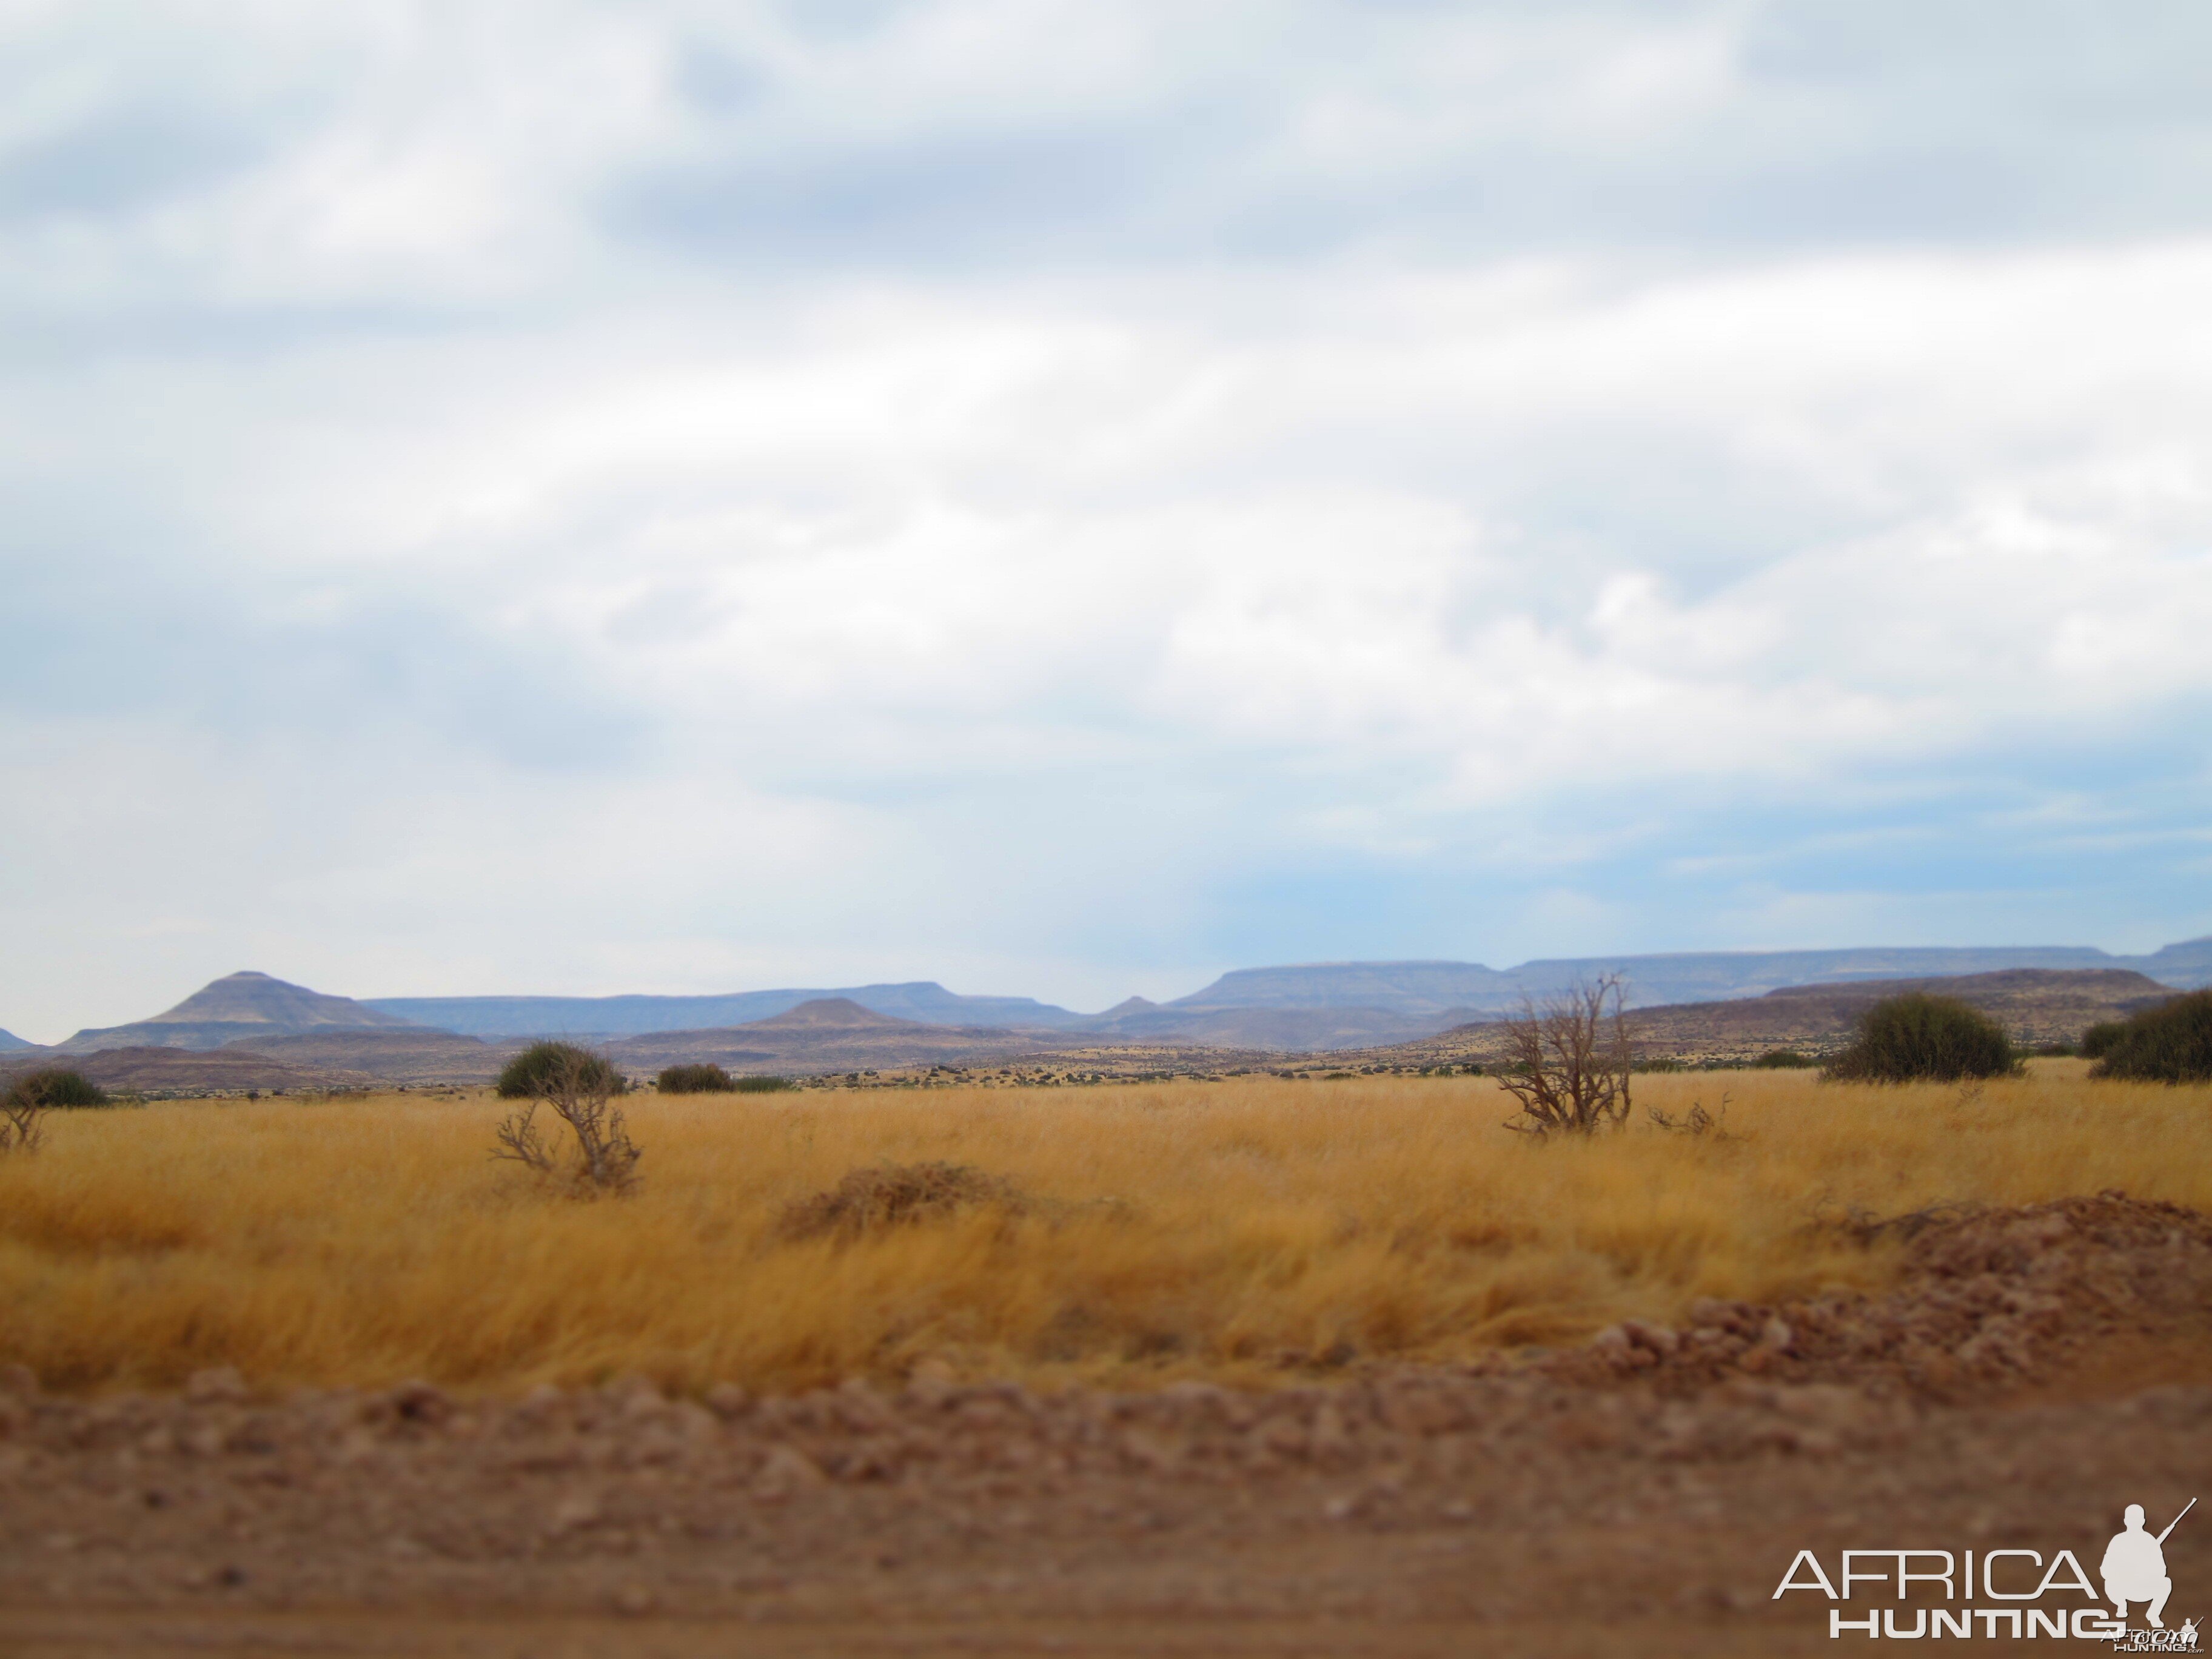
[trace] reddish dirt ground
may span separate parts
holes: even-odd
[[[1040,1395],[923,1376],[894,1395],[854,1385],[793,1400],[665,1401],[641,1382],[501,1402],[454,1399],[429,1388],[258,1399],[228,1374],[204,1373],[181,1398],[54,1399],[19,1375],[0,1396],[0,1653],[38,1659],[97,1655],[814,1656],[840,1654],[1759,1656],[1838,1651],[1818,1595],[1771,1595],[1796,1551],[1902,1547],[2072,1549],[2092,1571],[2129,1502],[2160,1524],[2212,1484],[2212,1221],[2110,1195],[2016,1211],[1923,1218],[1896,1292],[1775,1308],[1701,1304],[1684,1330],[1615,1329],[1583,1349],[1484,1368],[1358,1370],[1340,1384],[1245,1395],[1188,1384],[1150,1395]],[[2212,1518],[2203,1505],[2167,1541],[2172,1624],[2212,1612]]]

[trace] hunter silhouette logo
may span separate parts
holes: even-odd
[[[2113,1537],[2106,1551],[2100,1570],[2106,1593],[2120,1620],[2125,1622],[2130,1601],[2147,1601],[2146,1621],[2152,1628],[2164,1628],[2161,1616],[2172,1587],[2161,1553],[2164,1541],[2195,1504],[2193,1497],[2175,1520],[2154,1538],[2145,1532],[2145,1511],[2141,1504],[2130,1504],[2124,1513],[2124,1530]]]
[[[1777,1601],[1791,1591],[1814,1591],[1833,1603],[1887,1601],[1892,1606],[1829,1608],[1830,1638],[1862,1634],[1870,1638],[2065,1638],[2106,1641],[2117,1652],[2199,1653],[2198,1623],[2193,1617],[2170,1629],[2162,1618],[2173,1588],[2163,1553],[2165,1542],[2197,1502],[2194,1497],[2154,1535],[2148,1530],[2144,1506],[2129,1504],[2099,1564],[2101,1593],[2072,1550],[2062,1548],[2047,1558],[2039,1550],[2014,1547],[1956,1552],[1935,1548],[1845,1549],[1832,1578],[1814,1551],[1800,1549],[1772,1595]],[[2142,1626],[2129,1624],[2130,1607],[2142,1608]]]

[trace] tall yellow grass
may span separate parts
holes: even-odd
[[[1893,1261],[1808,1224],[1853,1206],[1888,1214],[1949,1199],[2014,1203],[2112,1188],[2212,1208],[2212,1091],[2086,1082],[2077,1062],[2039,1062],[2030,1076],[1972,1091],[1823,1085],[1801,1073],[1639,1079],[1639,1099],[1675,1111],[1727,1092],[1732,1141],[1717,1145],[1638,1128],[1584,1144],[1533,1145],[1499,1128],[1508,1103],[1484,1079],[1361,1079],[1339,1083],[1255,1079],[1030,1091],[881,1091],[637,1100],[630,1114],[647,1156],[635,1196],[592,1203],[556,1197],[488,1156],[500,1103],[395,1096],[336,1103],[189,1103],[55,1115],[43,1153],[0,1161],[0,1362],[27,1363],[54,1387],[161,1386],[226,1363],[268,1384],[378,1385],[418,1375],[462,1388],[506,1390],[640,1371],[682,1390],[726,1379],[779,1391],[860,1373],[889,1379],[934,1356],[964,1373],[1130,1383],[1172,1376],[1281,1376],[1285,1355],[1465,1358],[1493,1346],[1570,1340],[1626,1315],[1670,1319],[1698,1295],[1764,1298],[1883,1279]],[[781,1207],[872,1163],[965,1162],[1009,1179],[1038,1202],[1023,1218],[975,1215],[846,1243],[778,1239]]]

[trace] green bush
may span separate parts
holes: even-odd
[[[2005,1030],[1985,1013],[1955,998],[1916,992],[1883,1000],[1862,1016],[1854,1043],[1832,1060],[1826,1075],[1839,1080],[1896,1082],[1919,1080],[1948,1081],[2000,1076],[2014,1071],[2019,1061]]]
[[[2127,1019],[2104,1049],[2092,1076],[2175,1084],[2212,1080],[2212,989],[2177,997]]]
[[[541,1098],[565,1066],[577,1066],[576,1080],[587,1089],[604,1087],[610,1095],[626,1092],[627,1081],[611,1062],[574,1044],[548,1041],[532,1044],[511,1060],[499,1076],[495,1091],[501,1098]]]
[[[12,1103],[47,1109],[98,1108],[111,1104],[109,1095],[79,1073],[67,1068],[46,1068],[28,1073],[15,1079],[7,1091],[7,1098]]]
[[[2085,1058],[2100,1060],[2106,1056],[2127,1029],[2127,1022],[2116,1020],[2094,1024],[2085,1030],[2079,1044],[2079,1052]]]
[[[792,1079],[780,1076],[766,1075],[753,1075],[737,1078],[734,1085],[736,1091],[742,1093],[761,1093],[787,1091],[795,1088],[796,1085]]]
[[[660,1092],[667,1094],[733,1091],[739,1086],[720,1066],[710,1063],[672,1065],[661,1071],[657,1077],[657,1087]]]
[[[1752,1067],[1765,1069],[1802,1069],[1813,1067],[1817,1064],[1815,1060],[1798,1051],[1786,1048],[1778,1048],[1764,1052],[1751,1062]]]

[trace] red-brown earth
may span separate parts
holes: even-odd
[[[2091,1570],[2130,1502],[2162,1525],[2212,1477],[2212,1220],[2112,1194],[2014,1210],[1917,1216],[1869,1233],[1903,1243],[1898,1288],[1771,1307],[1702,1303],[1683,1330],[1617,1327],[1583,1348],[1455,1370],[1352,1364],[1336,1382],[1249,1395],[1188,1383],[1151,1394],[1037,1393],[921,1374],[895,1395],[853,1384],[793,1399],[665,1400],[641,1381],[507,1401],[456,1398],[427,1387],[262,1398],[230,1373],[203,1373],[181,1397],[55,1398],[18,1373],[0,1395],[0,1653],[45,1659],[84,1655],[794,1655],[869,1654],[1762,1656],[1837,1651],[1817,1593],[1772,1594],[1798,1549],[1895,1548],[2072,1550]],[[2212,1611],[2212,1522],[2201,1508],[2167,1541],[2172,1624]]]

